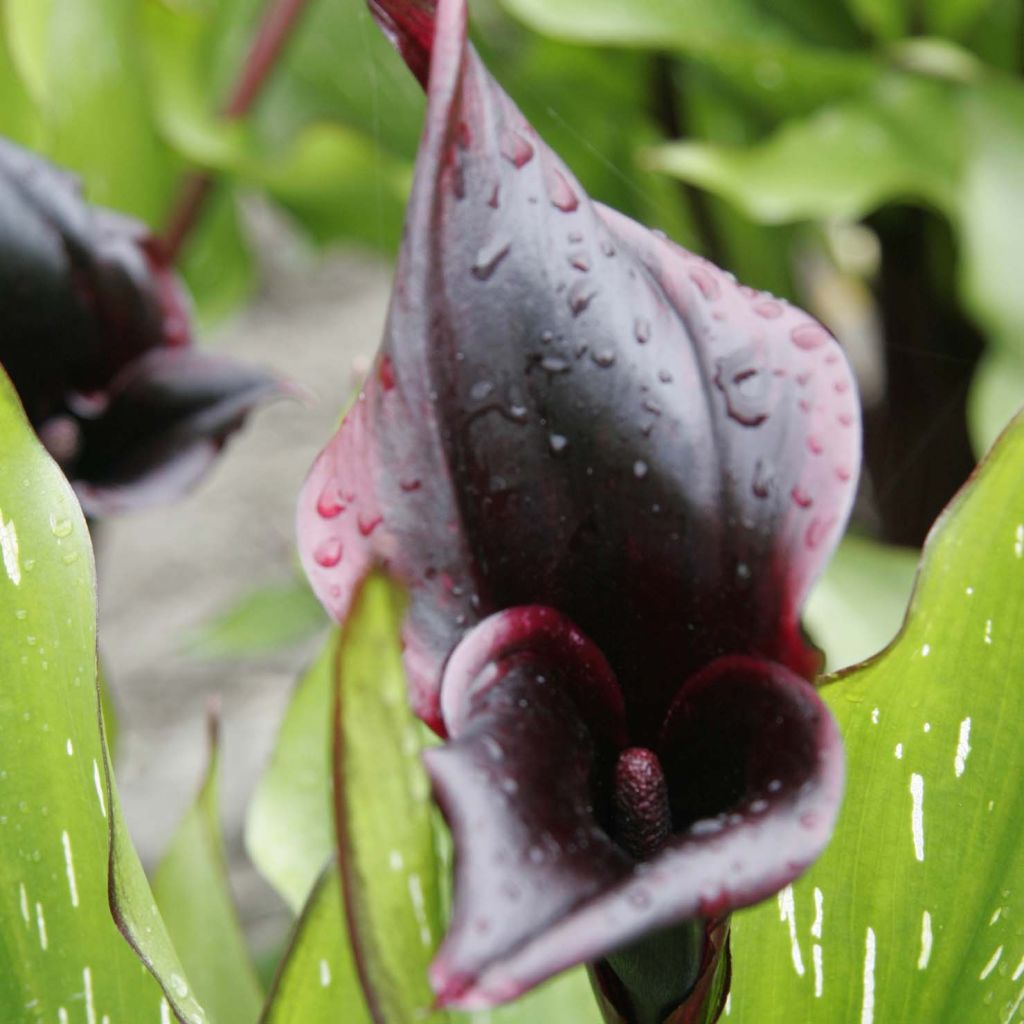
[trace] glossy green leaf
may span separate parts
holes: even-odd
[[[923,19],[929,31],[941,36],[957,38],[993,6],[992,0],[923,0],[921,11]]]
[[[260,1024],[338,1024],[373,1024],[362,991],[349,944],[337,865],[333,861],[323,871],[309,896],[277,975]]]
[[[210,759],[196,800],[185,815],[154,875],[153,890],[161,913],[196,992],[215,1024],[253,1024],[262,1003],[262,992],[253,968],[231,895],[219,818],[218,785],[219,753],[216,719],[210,718]]]
[[[672,143],[648,153],[649,165],[698,185],[725,198],[758,220],[771,223],[831,217],[854,219],[893,199],[924,200],[946,210],[953,209],[960,171],[956,111],[951,85],[894,75],[879,85],[873,96],[833,106],[804,119],[788,121],[763,143],[747,147],[718,146],[701,142]]]
[[[32,147],[38,143],[38,128],[33,101],[14,61],[10,37],[7,33],[0,31],[0,134],[21,144]],[[10,23],[10,13],[0,5],[0,30]]]
[[[911,549],[885,545],[855,536],[847,536],[831,560],[824,575],[812,592],[803,616],[805,627],[826,656],[826,669],[832,671],[855,664],[877,653],[891,641],[901,627],[917,570],[918,553]]]
[[[148,97],[144,66],[138,41],[136,0],[44,0],[31,15],[31,22],[22,38],[20,66],[32,69],[29,77],[38,91],[44,153],[55,161],[83,174],[88,200],[131,213],[155,225],[163,214],[177,171],[176,163],[158,136]]]
[[[987,353],[978,365],[971,383],[968,405],[968,423],[974,451],[980,456],[987,451],[1013,418],[1024,406],[1024,353],[996,349]]]
[[[312,593],[306,580],[296,577],[286,582],[264,585],[250,590],[218,616],[204,623],[189,634],[185,644],[189,652],[202,657],[247,657],[281,650],[307,640],[324,631],[327,621],[321,606]]]
[[[1024,240],[1021,230],[1024,219],[1024,89],[1022,83],[991,82],[971,91],[965,107],[968,153],[964,184],[960,196],[959,227],[963,245],[963,289],[967,303],[1001,346],[1011,348],[1024,359],[1024,290],[1020,286],[1018,269],[1024,259]]]
[[[179,266],[196,304],[200,325],[216,323],[234,310],[251,292],[255,282],[255,266],[239,216],[237,190],[228,182],[219,180],[204,207],[203,215],[187,241]]]
[[[878,73],[878,65],[865,54],[843,49],[810,46],[782,20],[774,17],[769,6],[742,0],[640,0],[626,5],[618,0],[562,0],[558,4],[539,0],[502,0],[504,7],[535,30],[567,41],[603,46],[620,46],[676,51],[714,68],[757,105],[779,112],[810,110],[826,100],[848,96],[868,86]]]
[[[334,772],[336,819],[343,888],[353,942],[371,1012],[378,1024],[410,1024],[421,1019],[433,1002],[426,971],[441,935],[442,907],[437,879],[439,866],[434,842],[429,784],[420,757],[420,733],[408,705],[398,634],[401,610],[397,591],[381,577],[372,576],[364,583],[343,631],[338,659],[335,711]]]
[[[911,8],[910,0],[847,0],[848,5],[859,23],[867,30],[881,40],[893,40],[905,34],[909,27]]]
[[[0,9],[5,49],[9,52],[21,82],[37,104],[45,104],[47,85],[46,55],[47,51],[47,27],[54,0],[5,0]]]
[[[326,861],[333,857],[335,845],[331,791],[330,746],[333,687],[338,647],[338,632],[333,629],[321,654],[298,682],[281,726],[269,764],[256,789],[247,814],[245,837],[247,851],[257,868],[297,913],[302,908]]]
[[[1024,700],[1024,420],[1018,418],[943,516],[929,537],[906,625],[897,640],[877,658],[844,674],[824,692],[843,730],[847,751],[847,794],[832,842],[819,862],[799,882],[766,904],[734,917],[734,983],[728,1021],[767,1023],[800,1020],[883,1022],[914,1020],[938,1024],[1018,1021],[1024,1002],[1024,845],[1020,842],[1024,808],[1024,744],[1019,742]]]
[[[112,1020],[159,1024],[174,1017],[189,1024],[206,1021],[191,995],[122,822],[101,733],[96,668],[95,587],[91,548],[86,524],[69,485],[34,437],[8,380],[0,373],[0,619],[0,664],[4,681],[0,693],[0,1001],[5,1019],[55,1022]],[[112,908],[152,972],[147,971],[114,923]],[[108,856],[112,873],[108,903]]]

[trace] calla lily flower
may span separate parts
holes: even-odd
[[[87,514],[102,515],[173,499],[199,480],[225,441],[256,403],[282,392],[281,383],[269,373],[192,349],[187,296],[144,225],[130,218],[84,203],[75,178],[5,139],[0,140],[0,363],[11,379],[40,438],[74,484]]]
[[[838,730],[811,684],[820,657],[801,636],[799,609],[845,526],[859,468],[859,410],[851,371],[837,343],[820,324],[786,302],[739,285],[731,275],[591,199],[500,88],[467,42],[464,0],[372,0],[370,9],[429,94],[427,115],[383,345],[358,400],[311,470],[299,502],[298,527],[305,568],[327,610],[343,622],[360,582],[375,565],[383,567],[410,591],[404,656],[413,708],[446,742],[425,757],[437,800],[452,830],[456,850],[453,919],[430,971],[439,1004],[473,1009],[509,1000],[568,966],[587,962],[607,1019],[650,1024],[717,1019],[728,987],[727,914],[781,889],[814,860],[829,838],[841,795],[843,770]]]

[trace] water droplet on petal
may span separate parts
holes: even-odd
[[[702,267],[694,267],[689,270],[689,275],[691,279],[698,287],[705,299],[712,300],[718,297],[719,293],[719,286],[713,275],[706,269]]]
[[[527,164],[533,156],[534,149],[530,142],[511,129],[506,129],[501,133],[500,148],[502,155],[517,168],[521,168]]]
[[[761,302],[754,306],[755,313],[765,319],[775,319],[781,316],[784,311],[783,306],[779,302],[772,300]]]
[[[813,322],[809,322],[793,328],[790,335],[793,343],[803,350],[814,350],[829,341],[829,336],[821,325]]]
[[[565,451],[568,446],[568,439],[563,435],[552,432],[548,439],[550,449],[552,453],[559,454]]]
[[[383,521],[383,517],[379,514],[365,517],[361,514],[358,518],[357,523],[360,534],[365,537],[371,535]]]
[[[579,251],[568,254],[568,262],[573,268],[582,272],[588,272],[591,268],[589,256],[586,252]]]
[[[823,518],[815,516],[808,525],[806,530],[804,539],[807,547],[811,549],[816,549],[828,536],[834,523],[834,518]]]
[[[548,191],[552,205],[564,212],[573,212],[579,207],[579,200],[575,192],[569,184],[564,175],[556,168],[552,168],[548,176],[547,183]]]
[[[483,282],[490,278],[507,255],[510,249],[510,241],[503,239],[493,239],[482,247],[477,253],[471,271],[474,277]]]
[[[335,487],[331,484],[327,484],[322,491],[318,499],[316,506],[317,513],[324,519],[331,519],[340,514],[346,507]]]
[[[486,380],[482,380],[474,383],[470,389],[470,398],[475,402],[485,401],[494,391],[494,384]]]
[[[658,380],[666,384],[673,382],[672,374],[667,370],[663,369],[658,371]]]
[[[396,382],[392,360],[389,356],[385,355],[381,357],[378,369],[378,377],[381,384],[385,391],[391,391],[395,386]]]
[[[557,356],[545,356],[540,363],[542,369],[551,374],[559,374],[567,372],[571,369],[571,364],[564,358]]]
[[[768,498],[772,492],[775,478],[774,470],[769,463],[762,459],[758,459],[755,464],[752,487],[754,495],[759,498]]]
[[[417,491],[422,487],[422,480],[413,478],[414,479],[400,480],[400,487],[403,492],[410,493]]]
[[[824,449],[824,445],[821,439],[816,435],[809,435],[807,439],[807,447],[810,452],[815,455],[819,455],[823,453]]]
[[[642,480],[648,475],[649,469],[648,464],[643,460],[638,460],[634,462],[633,469],[633,474],[638,480]]]
[[[750,427],[758,426],[768,418],[769,379],[754,361],[755,353],[749,347],[737,351],[727,358],[718,361],[715,383],[724,394],[728,416],[742,425]]]
[[[649,321],[643,318],[637,318],[634,324],[634,335],[638,343],[644,344],[650,339],[651,333],[651,326]]]
[[[314,558],[318,565],[325,568],[331,568],[337,565],[341,561],[343,550],[341,541],[335,538],[330,538],[321,543],[316,549],[314,554]]]
[[[579,316],[588,306],[596,294],[596,289],[589,281],[581,279],[574,282],[568,293],[568,302],[570,310],[573,316]]]
[[[608,368],[615,364],[616,357],[615,352],[610,349],[604,349],[591,353],[591,360],[598,366],[602,368]]]
[[[813,503],[813,499],[810,494],[799,485],[795,485],[791,492],[791,498],[796,505],[802,508],[809,508]]]
[[[601,242],[601,250],[604,255],[609,258],[614,257],[617,251],[613,243],[606,239]]]

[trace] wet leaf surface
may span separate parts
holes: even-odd
[[[0,553],[3,571],[0,575],[0,663],[3,675],[0,712],[0,1000],[6,1018],[33,1021],[104,1020],[164,1024],[174,1016],[188,1024],[203,1024],[206,1018],[192,996],[122,822],[99,725],[95,624],[95,585],[91,548],[85,521],[68,484],[36,440],[6,379],[0,374]],[[117,928],[110,907],[154,973],[147,971]],[[113,842],[111,893],[108,904],[108,855]]]
[[[1024,846],[1022,842],[1024,747],[1019,741],[1024,702],[1024,419],[1018,419],[937,524],[929,539],[906,626],[894,643],[875,659],[846,673],[824,692],[844,732],[848,758],[846,799],[830,848],[804,878],[761,907],[734,917],[734,984],[728,1020],[765,1023],[798,1020],[925,1021],[941,1023],[1018,1021],[1024,1001],[1024,944],[1020,938],[1024,906]]]

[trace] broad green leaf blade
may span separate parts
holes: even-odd
[[[371,576],[363,585],[344,628],[337,663],[335,715],[334,776],[337,835],[344,896],[359,973],[376,1024],[409,1024],[420,1021],[434,1002],[426,971],[441,935],[442,906],[438,883],[439,863],[434,841],[429,784],[421,760],[419,727],[408,706],[398,633],[401,611],[399,593],[380,576]]]
[[[866,29],[881,40],[890,41],[898,38],[906,33],[909,26],[911,7],[909,0],[847,0],[848,5],[858,21]]]
[[[697,142],[673,143],[648,152],[648,165],[698,185],[730,201],[756,219],[770,224],[818,218],[857,218],[892,199],[915,199],[930,202],[945,210],[953,209],[959,176],[959,140],[954,88],[947,83],[890,76],[868,97],[825,108],[807,118],[788,121],[763,143],[747,147],[722,146]]]
[[[101,735],[96,663],[95,588],[91,547],[84,518],[69,485],[37,441],[6,378],[0,373],[0,621],[0,737],[0,996],[3,1020],[157,1022],[171,1020],[200,1024],[206,1019],[191,995],[160,921],[152,912],[153,901],[123,827]],[[135,944],[163,984],[144,968],[111,917],[111,904],[136,937]],[[108,859],[113,841],[114,894],[108,904]]]
[[[898,639],[877,658],[844,674],[824,692],[844,732],[847,750],[847,795],[836,832],[824,856],[801,881],[768,903],[734,918],[734,981],[729,1020],[767,1024],[804,1020],[953,1024],[1018,1021],[1024,1002],[1024,942],[1020,924],[1024,910],[1024,745],[1019,738],[1024,706],[1024,426],[1022,417],[1009,429],[930,534],[907,622]]]
[[[243,233],[236,191],[229,182],[222,181],[217,184],[204,209],[203,215],[187,242],[182,254],[180,269],[196,305],[200,326],[218,323],[244,301],[253,288],[256,274],[254,261]]]
[[[264,1000],[236,913],[230,889],[219,818],[218,786],[219,752],[216,718],[210,717],[210,753],[206,773],[194,804],[188,809],[156,871],[153,882],[154,895],[193,986],[215,1024],[253,1024]]]
[[[1019,226],[1024,222],[1024,117],[1024,83],[991,82],[972,91],[965,108],[968,147],[963,189],[960,194],[959,226],[963,244],[962,287],[965,300],[999,346],[1013,350],[1019,359],[1024,359],[1024,293],[1014,268],[1024,259],[1024,243]]]
[[[47,0],[45,21],[32,40],[44,49],[32,59],[44,68],[41,110],[46,154],[54,160],[83,174],[89,201],[131,213],[155,226],[163,214],[178,167],[157,133],[154,114],[149,105],[144,63],[138,41],[136,0]]]
[[[307,640],[325,630],[327,621],[323,609],[312,593],[306,580],[296,577],[286,582],[261,585],[248,591],[237,601],[218,616],[204,623],[190,633],[184,643],[189,653],[204,657],[243,658],[278,651]]]
[[[902,625],[918,564],[918,554],[915,550],[885,545],[855,536],[847,536],[835,553],[824,575],[813,590],[804,613],[803,622],[814,641],[825,653],[827,670],[832,671],[855,664],[877,653],[891,641]]]
[[[323,650],[298,683],[282,723],[269,764],[256,789],[246,817],[245,844],[254,865],[298,914],[327,861],[334,857],[335,843],[331,791],[330,742],[334,679],[338,650],[338,631],[333,629]]]
[[[968,422],[973,447],[979,457],[989,449],[1011,420],[1024,406],[1024,349],[1018,354],[1010,350],[997,348],[983,355],[972,380],[968,404]]]
[[[615,0],[560,0],[559,4],[538,0],[502,0],[503,6],[535,30],[568,41],[593,45],[647,48],[658,51],[673,50],[713,67],[757,105],[778,112],[807,111],[828,100],[851,95],[869,85],[878,73],[878,64],[864,53],[809,45],[771,12],[771,7],[746,0],[638,0],[628,4]]]
[[[330,863],[316,883],[300,917],[259,1024],[351,1024],[372,1024],[352,957],[346,927],[338,869],[336,863]]]
[[[33,102],[15,62],[12,50],[12,42],[8,33],[0,31],[0,134],[14,141],[31,148],[38,144],[38,123]],[[10,11],[0,6],[0,30],[11,23]]]

